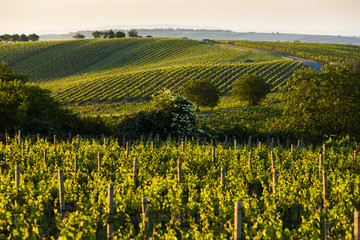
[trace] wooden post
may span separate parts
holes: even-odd
[[[225,169],[223,166],[221,169],[221,184],[223,187],[224,189],[225,185]]]
[[[77,153],[74,157],[74,169],[75,175],[77,173],[78,169],[78,156]]]
[[[9,137],[7,132],[5,132],[5,144],[8,145],[8,139]]]
[[[273,185],[272,183],[273,187],[272,186],[273,190],[273,195],[275,208],[274,217],[275,223],[277,220],[277,208],[276,204],[277,206],[276,195],[276,188],[278,180],[277,173],[277,169],[275,168],[272,169],[273,177]]]
[[[262,143],[263,142],[259,141],[258,146],[259,149],[261,149]]]
[[[237,148],[237,141],[238,140],[234,139],[234,150],[238,149]]]
[[[107,143],[107,139],[105,137],[103,143],[104,147],[105,147]]]
[[[144,197],[142,199],[142,218],[143,224],[145,231],[149,231],[149,227],[148,220],[149,216],[148,211],[148,204],[147,199],[148,198]]]
[[[322,179],[323,175],[322,168],[323,170],[323,155],[321,154],[319,154],[319,179]]]
[[[360,220],[359,222],[360,212],[358,211],[356,212],[354,212],[354,240],[360,240]]]
[[[241,230],[242,221],[241,206],[241,202],[235,202],[234,220],[234,240],[237,240],[241,239]]]
[[[15,168],[15,188],[19,188],[20,186],[20,169],[19,165],[16,165]],[[19,206],[19,201],[17,200],[15,200],[15,208],[18,204]]]
[[[249,171],[251,168],[252,156],[252,152],[250,150],[249,154],[248,163]]]
[[[154,148],[154,143],[155,142],[151,141],[150,146],[151,152],[153,152]]]
[[[122,144],[123,147],[126,147],[126,140],[125,135],[123,135]],[[141,135],[141,141],[142,143],[142,139],[143,135]]]
[[[54,135],[54,147],[55,153],[57,150],[57,142],[56,135]]]
[[[229,136],[225,135],[224,145],[227,145],[228,143],[228,137]]]
[[[185,153],[185,142],[182,138],[181,141],[182,153]]]
[[[271,148],[274,148],[275,140],[274,136],[273,138],[272,136],[271,143]]]
[[[22,142],[21,145],[22,158],[24,158],[24,142]]]
[[[214,145],[212,148],[212,163],[215,164],[216,158],[216,148]]]
[[[271,164],[272,168],[275,168],[275,158],[274,153],[275,152],[271,151]]]
[[[357,150],[354,150],[354,168],[358,167],[357,166],[357,154],[358,156]]]
[[[127,140],[126,145],[126,155],[129,156],[129,143]]]
[[[140,138],[140,143],[143,144],[143,135],[141,135]],[[123,146],[125,142],[125,139],[123,139]],[[124,137],[125,137],[125,136],[124,135]]]
[[[44,154],[43,152],[44,158],[44,165],[47,166],[47,149],[44,149]]]
[[[104,134],[101,135],[102,137],[101,143],[102,142],[103,144],[104,140]]]
[[[60,209],[60,213],[61,219],[64,219],[65,215],[65,207],[64,192],[64,188],[63,173],[63,169],[59,169],[58,172],[59,191],[59,197]]]
[[[109,183],[108,186],[108,212],[109,216],[107,224],[107,239],[112,239],[113,237],[113,199],[114,183]]]
[[[326,215],[325,213],[324,226],[324,235],[325,240],[329,239],[328,238],[329,233],[328,218],[328,214],[327,203],[326,198],[328,194],[327,193],[327,189],[328,185],[327,180],[327,171],[323,171],[323,206],[325,210]]]
[[[18,130],[18,141],[20,145],[21,142],[21,130]]]
[[[326,160],[326,144],[324,141],[323,146],[323,160]]]
[[[98,172],[99,176],[101,172],[101,167],[102,153],[100,152],[98,152]]]
[[[291,144],[291,156],[293,160],[294,158],[294,146],[295,145]]]
[[[178,168],[178,182],[181,183],[182,181],[182,162],[178,162],[177,164]]]
[[[134,157],[133,162],[133,182],[135,186],[137,182],[138,169],[137,166],[137,157]]]
[[[157,139],[157,147],[161,146],[160,145],[160,138],[159,134],[156,135]]]
[[[41,141],[40,140],[40,134],[38,132],[37,137],[37,142]]]
[[[68,140],[70,144],[72,143],[72,139],[71,132],[69,132],[68,135]]]

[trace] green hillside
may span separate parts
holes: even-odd
[[[110,103],[122,101],[145,100],[158,91],[164,88],[169,88],[175,91],[186,82],[190,80],[208,78],[215,82],[223,93],[228,93],[234,80],[246,73],[251,73],[261,75],[269,82],[273,84],[275,90],[286,84],[286,80],[291,76],[294,70],[302,68],[302,64],[270,54],[232,48],[205,43],[200,41],[183,39],[133,38],[123,39],[104,39],[15,43],[0,43],[0,60],[8,62],[14,71],[27,74],[31,82],[36,82],[41,86],[51,90],[56,98],[69,105],[78,104]]]

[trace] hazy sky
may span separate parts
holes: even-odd
[[[207,27],[242,31],[301,33],[343,35],[360,36],[360,0],[0,0],[0,34],[9,33],[22,33],[65,32],[98,28],[110,26],[141,25],[167,25]]]

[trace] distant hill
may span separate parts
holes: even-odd
[[[198,40],[206,39],[227,40],[240,40],[263,41],[288,41],[292,42],[296,41],[303,42],[328,43],[334,43],[347,44],[360,45],[360,37],[339,36],[325,35],[313,35],[299,34],[277,33],[267,33],[245,32],[236,32],[227,30],[187,29],[171,28],[162,29],[137,29],[140,36],[149,36],[165,38],[186,38]],[[40,35],[40,40],[66,40],[73,39],[73,35],[77,33],[82,33],[88,38],[93,38],[91,34],[92,30],[87,31],[82,31],[65,34],[54,34]],[[127,32],[127,30],[121,29],[113,29],[116,30],[121,30]]]

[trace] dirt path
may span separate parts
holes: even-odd
[[[236,48],[246,50],[256,51],[260,52],[267,53],[282,57],[292,59],[298,62],[302,62],[305,65],[307,65],[317,72],[321,72],[321,68],[319,64],[315,61],[303,59],[286,55],[268,51],[264,50],[255,49],[251,48],[240,47],[227,44],[223,44],[207,42],[210,44],[216,44],[228,47]]]

